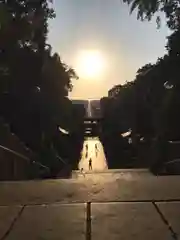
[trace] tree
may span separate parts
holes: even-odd
[[[68,92],[72,90],[73,85],[72,81],[77,78],[74,70],[62,62],[58,54],[51,54],[51,46],[47,45],[48,23],[48,19],[54,17],[54,11],[49,7],[48,0],[25,0],[5,1],[0,2],[0,13],[4,12],[0,17],[0,52],[1,56],[0,63],[0,114],[10,125],[11,129],[25,144],[39,155],[38,161],[44,161],[44,154],[48,156],[46,162],[53,171],[58,171],[58,167],[57,154],[67,156],[72,163],[78,159],[77,155],[82,141],[82,136],[76,133],[81,129],[81,124],[84,116],[76,114],[71,102],[68,98]],[[63,127],[70,133],[67,137],[61,134],[58,129],[59,126]],[[56,149],[57,146],[61,146],[61,148]]]
[[[1,60],[0,64],[1,90],[1,112],[9,123],[12,124],[14,129],[17,129],[17,125],[22,129],[21,132],[24,136],[25,131],[21,127],[25,125],[26,120],[31,117],[29,115],[32,110],[35,105],[36,88],[40,85],[42,76],[41,68],[42,66],[42,61],[45,50],[46,37],[47,33],[47,22],[48,18],[53,17],[53,10],[48,7],[48,2],[45,0],[37,0],[39,1],[28,0],[24,1],[20,0],[15,1],[1,1],[0,8],[3,13],[4,13],[1,19],[0,38],[0,44]],[[43,49],[39,48],[43,41]]]
[[[160,12],[164,12],[167,20],[167,24],[170,29],[174,30],[179,28],[180,24],[180,14],[179,16],[180,10],[180,4],[178,0],[168,0],[170,1],[163,0],[157,1],[159,0],[123,0],[123,1],[131,6],[131,10],[129,11],[133,12],[136,8],[137,10],[137,18],[142,20],[151,20],[155,13]],[[160,22],[160,18],[158,15],[157,19],[157,23],[159,26]]]

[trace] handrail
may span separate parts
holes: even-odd
[[[64,160],[58,155],[56,155],[57,159],[58,159],[66,165],[67,165],[67,162]]]
[[[31,162],[33,163],[40,166],[41,167],[42,167],[48,170],[49,172],[50,170],[50,168],[38,162],[34,161]]]
[[[27,161],[29,161],[31,160],[27,157],[17,152],[2,145],[0,145],[0,148],[14,154],[15,155]]]
[[[29,162],[40,166],[48,170],[49,171],[50,171],[49,167],[46,166],[38,162],[33,160],[32,162],[28,157],[27,157],[22,154],[17,152],[2,145],[0,145],[0,148],[13,154],[21,158],[22,159],[23,159]]]
[[[171,160],[167,162],[165,162],[165,165],[172,164],[170,163],[180,162],[180,159],[174,159],[172,160]]]
[[[180,144],[180,143],[179,139],[178,141],[167,141],[171,144]]]

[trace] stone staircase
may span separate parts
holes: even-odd
[[[18,153],[27,157],[27,158],[31,158],[33,153],[32,152],[29,148],[27,148],[23,142],[21,142],[19,138],[13,133],[12,133],[8,124],[4,122],[4,121],[1,117],[0,120],[0,146],[2,146],[10,149]]]
[[[9,180],[23,180],[31,178],[31,174],[38,174],[37,171],[39,171],[40,167],[38,163],[33,160],[34,158],[35,160],[35,155],[15,134],[11,132],[9,125],[5,123],[5,122],[1,117],[0,120],[0,181]],[[31,172],[32,169],[32,173]]]
[[[126,240],[137,240],[141,239],[152,240],[178,240],[180,235],[180,176],[166,176],[160,177],[154,176],[145,169],[134,170],[126,169],[120,170],[116,169],[103,172],[88,172],[83,175],[78,171],[73,171],[72,174],[77,176],[70,179],[61,179],[30,181],[12,182],[0,182],[0,239],[7,240],[32,240],[47,239],[56,240],[58,239],[67,240],[71,239],[76,240],[117,240],[121,239]]]

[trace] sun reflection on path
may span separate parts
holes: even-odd
[[[103,147],[100,141],[99,142],[99,138],[87,138],[84,142],[82,151],[81,155],[81,159],[79,163],[79,169],[83,169],[84,171],[88,171],[89,169],[89,161],[91,158],[92,162],[92,170],[89,171],[104,170],[108,168],[107,165],[106,159]]]

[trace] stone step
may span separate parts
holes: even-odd
[[[117,178],[121,178],[125,176],[127,177],[129,176],[133,177],[132,176],[136,177],[135,176],[139,177],[146,176],[150,176],[153,174],[148,170],[150,169],[108,169],[100,171],[102,170],[86,171],[79,171],[81,170],[76,171],[72,171],[72,179],[82,178],[82,177],[86,179],[95,178],[106,178],[106,182],[108,178],[114,179],[115,180]]]
[[[109,174],[114,173],[119,173],[117,174],[121,173],[119,174],[124,173],[128,173],[128,172],[133,174],[134,173],[143,173],[147,174],[150,173],[149,169],[145,168],[139,168],[137,169],[110,169],[100,170],[86,171],[87,174],[100,174],[98,173],[104,174],[111,173]],[[80,170],[73,170],[73,173],[80,173]]]
[[[72,239],[113,240],[128,240],[130,239],[137,240],[141,239],[154,240],[164,239],[163,240],[179,239],[180,230],[180,189],[180,176],[164,176],[162,177],[150,175],[148,171],[142,169],[136,170],[110,170],[97,174],[93,172],[86,174],[84,178],[29,181],[19,182],[0,182],[0,239],[13,240],[33,240],[48,239],[55,240],[59,239],[66,240]],[[78,170],[72,173],[78,173]]]

